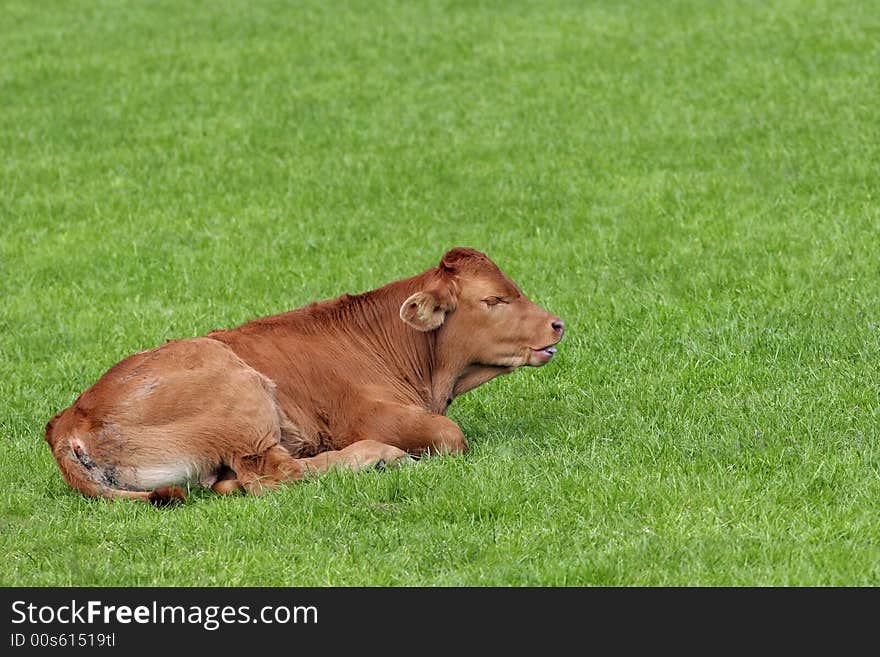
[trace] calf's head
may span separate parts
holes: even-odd
[[[556,351],[555,346],[563,336],[564,325],[561,319],[532,302],[511,279],[507,276],[484,254],[470,248],[455,248],[444,255],[438,267],[425,273],[423,288],[406,299],[400,310],[400,318],[413,328],[422,331],[439,331],[438,338],[468,364],[507,368],[544,365],[551,360]]]

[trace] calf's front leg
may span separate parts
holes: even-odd
[[[375,406],[357,429],[355,440],[368,438],[392,445],[412,455],[419,455],[427,453],[444,454],[462,454],[468,450],[468,444],[462,431],[455,422],[444,416],[430,412],[418,407],[400,404],[382,403]]]

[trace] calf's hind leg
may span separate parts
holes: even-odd
[[[220,494],[228,494],[242,489],[251,494],[260,494],[286,481],[298,480],[307,475],[323,473],[335,467],[346,468],[356,472],[363,469],[380,465],[395,465],[409,457],[405,452],[393,446],[372,440],[363,440],[352,444],[343,449],[324,452],[313,457],[294,459],[281,445],[275,444],[259,454],[251,454],[233,458],[231,466],[235,473],[236,479],[220,479],[212,487],[214,491]]]
[[[323,452],[313,457],[298,459],[308,473],[322,473],[334,467],[343,467],[356,472],[360,470],[379,465],[396,465],[409,457],[404,451],[396,447],[373,440],[360,440],[342,449]]]
[[[250,494],[258,494],[276,487],[280,483],[301,479],[304,473],[304,468],[279,443],[268,446],[264,451],[258,453],[237,455],[230,459],[230,466],[234,470],[236,478],[219,481],[212,487],[216,492],[223,493],[233,492],[240,487]]]

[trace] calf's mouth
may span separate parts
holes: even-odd
[[[549,362],[557,352],[556,346],[560,340],[558,340],[550,344],[539,348],[529,347],[529,360],[528,364],[535,366],[541,366]]]

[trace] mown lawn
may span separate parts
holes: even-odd
[[[3,2],[0,17],[0,379],[0,585],[880,585],[880,14],[875,3],[781,0],[769,2],[155,2]],[[256,498],[193,495],[182,507],[163,511],[139,503],[84,500],[65,485],[42,437],[45,422],[123,356],[169,339],[194,335],[423,271],[455,244],[487,251],[536,301],[560,314],[570,328],[555,361],[543,369],[517,372],[458,399],[450,412],[471,440],[465,457],[429,459],[396,471],[332,475]]]

